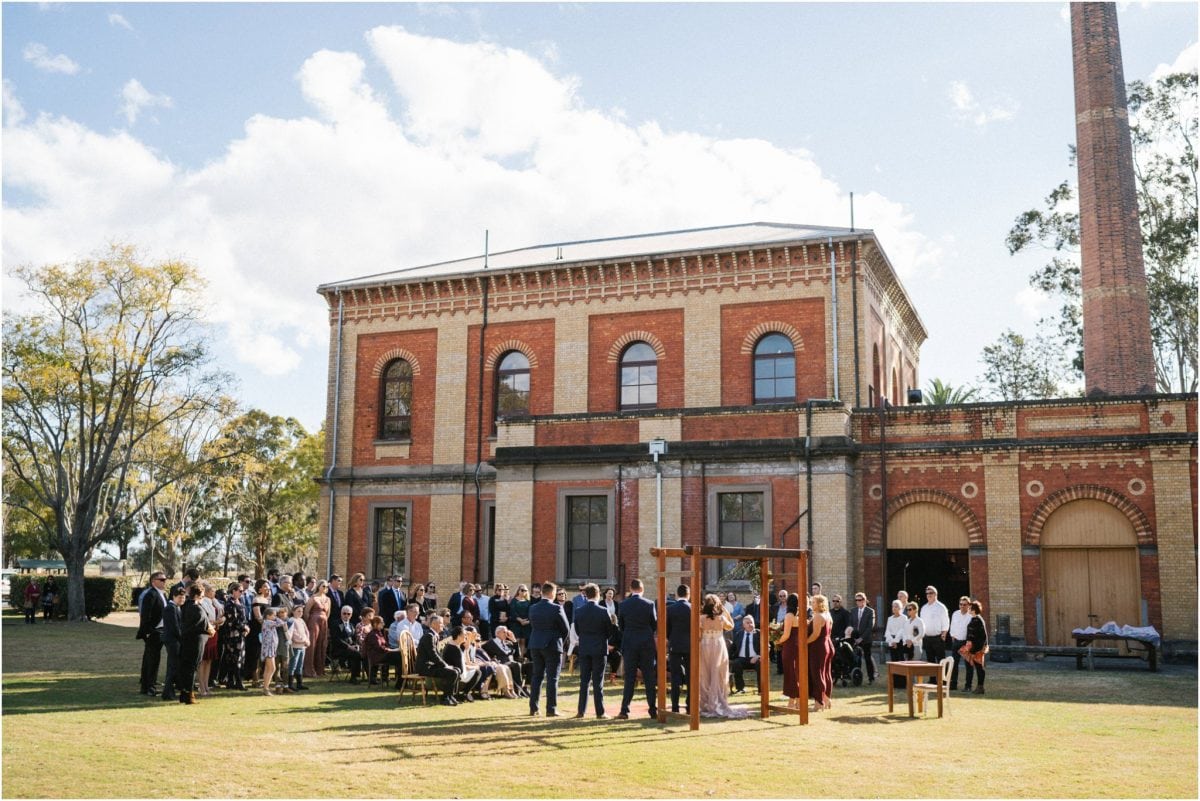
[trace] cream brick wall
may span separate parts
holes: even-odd
[[[814,409],[812,416],[812,436],[816,437],[839,436],[849,436],[850,413],[847,407],[832,409]],[[803,434],[807,431],[806,413],[801,411],[798,426],[798,430]]]
[[[721,375],[720,305],[723,299],[720,293],[710,293],[693,298],[684,309],[684,404],[688,407],[720,406],[720,382],[713,377]]]
[[[646,443],[656,438],[677,442],[682,439],[682,417],[656,417],[639,420],[639,442]]]
[[[435,494],[430,497],[430,521],[429,548],[430,580],[434,580],[439,586],[455,588],[462,579],[462,543],[463,535],[462,496],[458,494]]]
[[[988,498],[986,528],[988,560],[988,582],[991,609],[989,617],[994,626],[995,615],[1006,614],[1010,616],[1012,636],[1024,637],[1024,586],[1021,550],[1020,492],[1017,460],[1013,454],[1005,462],[989,455],[984,458],[984,481]]]
[[[850,583],[853,572],[853,551],[850,506],[851,476],[847,474],[844,459],[814,463],[813,486],[813,551],[810,568],[812,578],[822,583],[822,591],[827,597],[836,592],[844,596],[853,590]],[[806,544],[807,522],[801,520],[801,542]],[[802,480],[801,485],[801,505],[804,501],[806,489]]]
[[[437,351],[437,380],[435,404],[435,430],[437,434],[434,442],[433,461],[440,464],[463,463],[464,433],[463,416],[465,405],[468,359],[467,352],[467,327],[464,323],[459,325],[444,325],[439,327]]]
[[[638,576],[645,583],[647,598],[657,597],[657,559],[650,554],[650,549],[657,546],[657,526],[656,478],[638,479],[638,551],[637,556]],[[681,481],[678,475],[670,475],[664,471],[662,491],[662,505],[663,519],[662,523],[663,547],[681,547]],[[672,578],[678,584],[678,572],[668,573],[668,590],[673,589]],[[670,568],[672,562],[676,567],[679,560],[668,560]]]
[[[498,426],[496,443],[493,451],[498,447],[526,447],[535,445],[536,430],[533,423],[520,421],[502,423]]]
[[[556,354],[555,367],[555,394],[553,411],[558,414],[581,413],[588,411],[588,317],[581,308],[579,313],[570,313],[555,317]]]
[[[1155,454],[1153,473],[1157,526],[1159,574],[1162,603],[1163,628],[1162,635],[1165,639],[1197,639],[1197,634],[1197,563],[1190,500],[1195,489],[1192,485],[1188,461],[1177,456],[1168,458],[1161,454]]]
[[[533,491],[533,481],[523,478],[513,480],[499,480],[496,485],[496,506],[495,575],[498,580],[513,586],[517,583],[532,581]]]

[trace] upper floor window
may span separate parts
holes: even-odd
[[[497,374],[495,405],[495,418],[529,415],[530,411],[530,364],[528,358],[519,351],[510,351],[500,361]]]
[[[619,409],[624,410],[656,408],[657,403],[657,355],[651,346],[644,342],[634,342],[623,352],[620,362],[620,392]]]
[[[402,359],[396,359],[388,364],[382,374],[379,439],[408,439],[411,435],[412,369],[410,363]]]
[[[762,404],[794,402],[796,398],[795,381],[795,354],[793,344],[787,336],[776,332],[765,336],[759,341],[754,350],[753,364],[754,368],[754,404]]]

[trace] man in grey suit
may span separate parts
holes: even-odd
[[[680,584],[677,589],[676,596],[677,602],[668,606],[666,613],[668,657],[668,667],[670,679],[670,700],[672,712],[679,712],[679,698],[681,685],[687,684],[688,689],[685,705],[690,712],[691,683],[689,674],[691,637],[692,607],[688,599],[689,589],[686,584]]]
[[[657,655],[656,644],[657,612],[654,604],[643,597],[644,585],[639,579],[633,579],[630,583],[631,594],[619,606],[618,618],[622,633],[622,655],[624,663],[624,691],[619,719],[629,719],[629,706],[634,694],[638,670],[642,673],[651,718],[657,718]]]
[[[575,651],[580,671],[580,685],[577,718],[583,718],[586,712],[589,684],[593,694],[596,717],[600,719],[606,718],[603,700],[603,685],[607,654],[610,649],[609,638],[612,632],[612,626],[607,610],[598,605],[599,587],[591,582],[583,587],[584,604],[574,611],[575,632],[579,640]]]
[[[529,614],[531,629],[528,646],[532,656],[532,679],[530,695],[530,716],[538,715],[538,704],[541,686],[544,680],[546,685],[546,717],[561,717],[557,710],[557,686],[564,640],[569,634],[569,626],[563,608],[554,601],[557,588],[555,584],[547,582],[542,585],[542,599],[530,607]]]

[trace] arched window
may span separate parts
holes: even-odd
[[[754,350],[753,364],[754,384],[753,403],[764,404],[794,402],[796,398],[795,365],[795,353],[791,340],[783,334],[773,333],[765,336],[759,341]]]
[[[619,405],[620,410],[648,409],[656,408],[657,403],[657,355],[651,346],[644,342],[638,341],[626,348],[620,360],[619,390],[620,394]]]
[[[528,358],[519,351],[510,351],[501,359],[497,372],[495,403],[495,418],[522,416],[530,413],[530,364]]]
[[[396,359],[389,363],[382,373],[379,435],[379,439],[407,439],[411,437],[412,370],[410,363],[403,359]]]

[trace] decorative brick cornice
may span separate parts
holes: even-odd
[[[1044,526],[1048,518],[1058,509],[1071,501],[1083,499],[1099,500],[1112,506],[1122,513],[1132,525],[1139,545],[1151,545],[1156,542],[1147,516],[1135,503],[1119,493],[1104,486],[1087,484],[1072,486],[1056,492],[1049,496],[1040,504],[1031,517],[1025,533],[1025,545],[1039,547]]]
[[[623,350],[629,345],[635,342],[643,341],[651,347],[659,359],[665,358],[666,350],[660,339],[652,333],[642,330],[626,332],[616,339],[608,351],[607,360],[611,365],[617,363]]]
[[[514,339],[509,339],[495,346],[490,350],[485,362],[485,370],[495,370],[496,363],[502,355],[512,351],[518,351],[528,358],[531,369],[538,366],[538,360],[534,351],[529,345],[522,341]]]
[[[904,507],[917,503],[933,503],[948,509],[958,518],[966,530],[970,547],[982,547],[986,545],[981,525],[976,515],[966,504],[949,494],[941,491],[924,488],[903,493],[888,501],[886,512],[889,520]],[[864,543],[865,548],[881,548],[882,544],[883,513],[877,511]]]
[[[408,362],[411,368],[413,376],[420,375],[420,367],[419,362],[415,355],[408,350],[403,348],[393,348],[382,355],[376,362],[372,369],[371,374],[373,378],[380,378],[386,365],[396,359],[403,359]]]
[[[768,321],[757,325],[744,337],[740,350],[741,354],[746,355],[752,354],[757,343],[764,335],[771,333],[779,333],[789,338],[796,352],[801,352],[804,348],[803,339],[799,331],[793,326],[787,323],[778,321]]]

